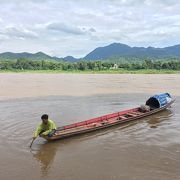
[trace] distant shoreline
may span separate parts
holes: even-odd
[[[96,71],[86,70],[82,71],[78,70],[0,70],[0,73],[34,73],[40,73],[59,74],[57,73],[62,74],[180,74],[180,70],[162,70],[152,69],[134,70],[119,69],[115,70],[94,70]]]

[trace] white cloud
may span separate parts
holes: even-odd
[[[36,38],[37,36],[37,34],[36,33],[31,31],[27,29],[21,28],[23,27],[19,28],[11,26],[7,26],[9,27],[5,27],[4,29],[0,29],[0,34],[10,38],[19,38],[21,39],[24,38],[22,39],[26,38],[24,39],[29,38]]]
[[[73,26],[65,25],[67,24],[57,23],[54,23],[50,24],[46,27],[50,30],[51,30],[59,32],[63,32],[69,34],[79,35],[83,34],[83,31],[79,28]]]
[[[72,55],[81,57],[98,46],[103,46],[115,42],[119,42],[131,45],[132,46],[166,46],[180,43],[180,25],[179,21],[180,17],[180,1],[176,0],[93,0],[89,1],[79,0],[60,0],[0,0],[1,11],[0,12],[0,28],[1,52],[8,51],[15,51],[19,52],[26,51],[32,52],[43,51],[48,54],[61,56]]]

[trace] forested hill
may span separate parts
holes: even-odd
[[[36,54],[26,52],[20,53],[14,53],[10,52],[0,53],[0,60],[7,60],[5,59],[12,60],[22,58],[33,60],[54,60],[59,61],[63,60],[65,61],[74,62],[82,60],[89,60],[87,61],[96,60],[108,60],[112,61],[125,58],[127,60],[129,59],[134,61],[134,59],[141,60],[145,58],[156,59],[175,58],[179,58],[180,56],[180,45],[177,45],[163,48],[147,47],[148,48],[142,47],[131,47],[127,45],[119,43],[114,43],[107,46],[101,47],[99,47],[95,49],[84,57],[82,58],[77,59],[72,56],[68,56],[63,58],[57,57],[53,57],[42,52],[34,53]]]
[[[95,60],[110,59],[114,59],[120,57],[126,57],[126,58],[130,57],[143,58],[147,57],[152,58],[163,58],[176,57],[180,57],[180,45],[178,45],[162,48],[146,47],[148,48],[140,47],[131,47],[127,45],[119,43],[114,43],[104,47],[99,47],[94,50],[84,57],[83,59],[90,60]]]
[[[21,53],[5,52],[6,53],[1,53],[0,55],[0,59],[6,59],[10,60],[22,58],[34,60],[42,60],[46,59],[51,60],[49,59],[54,59],[54,58],[42,52],[38,52],[34,54],[33,53],[29,53],[25,52]]]

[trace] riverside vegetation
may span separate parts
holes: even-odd
[[[180,73],[180,61],[179,59],[171,60],[146,60],[131,62],[133,61],[129,62],[97,61],[83,61],[83,60],[76,62],[59,61],[39,60],[31,60],[23,58],[20,58],[16,60],[0,60],[0,72],[5,72],[9,71],[18,72],[68,72],[80,72],[84,73],[88,72],[97,73]]]

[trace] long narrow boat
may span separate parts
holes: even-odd
[[[76,135],[91,132],[97,130],[106,128],[136,120],[142,118],[146,117],[151,115],[162,111],[170,107],[173,102],[175,101],[171,96],[169,93],[162,93],[164,94],[159,94],[151,97],[147,100],[145,105],[131,109],[114,113],[91,119],[75,123],[60,127],[58,127],[56,133],[52,136],[50,137],[46,136],[42,137],[49,141],[51,140],[55,140],[65,138]]]

